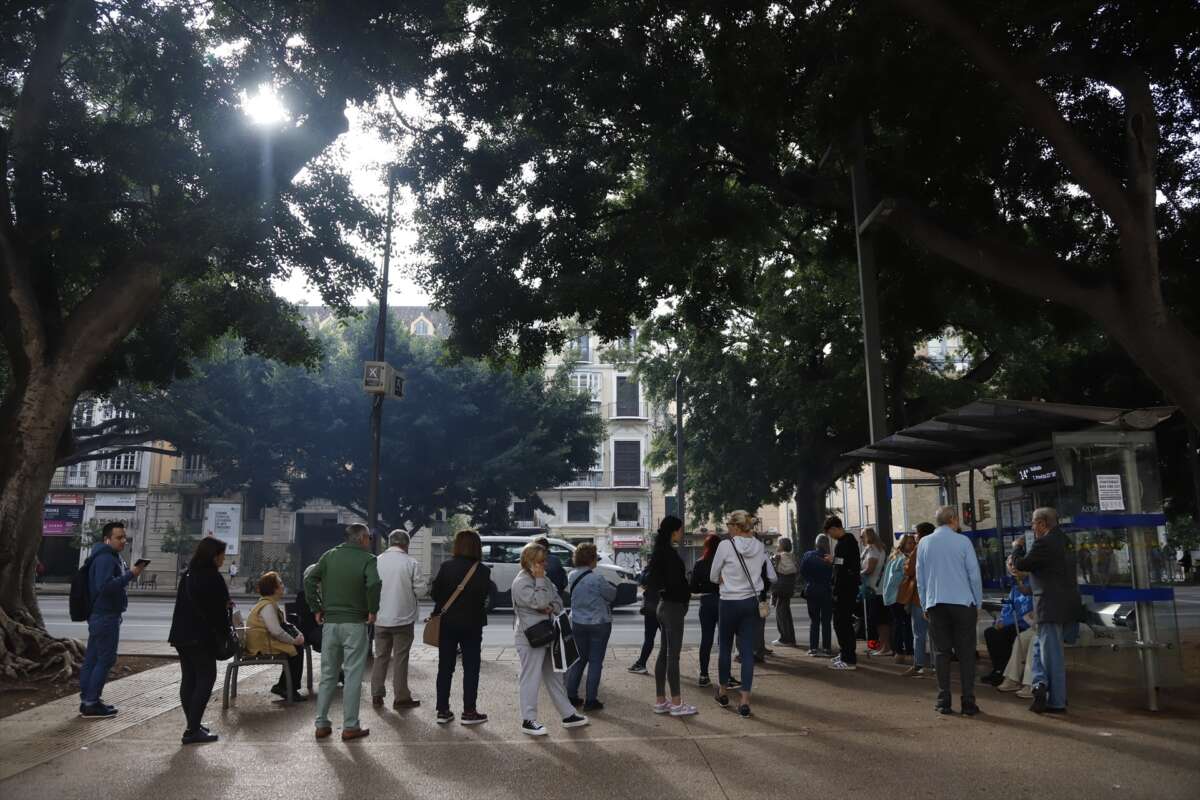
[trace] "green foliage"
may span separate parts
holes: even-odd
[[[1167,546],[1172,549],[1193,550],[1200,549],[1200,524],[1197,524],[1195,516],[1190,515],[1181,515],[1167,522]]]
[[[525,498],[544,509],[535,491],[570,479],[591,465],[604,425],[585,399],[570,389],[565,375],[548,382],[538,373],[521,374],[473,360],[450,361],[442,341],[409,336],[392,326],[387,352],[389,362],[406,375],[406,398],[384,402],[380,502],[381,519],[388,527],[428,524],[438,510],[467,514],[477,523],[505,527],[512,496]],[[209,487],[215,491],[244,489],[264,503],[284,498],[297,506],[318,497],[366,514],[370,452],[370,399],[361,392],[362,362],[373,358],[374,323],[369,317],[347,321],[345,328],[322,335],[325,357],[316,371],[273,363],[227,344],[219,359],[197,366],[197,375],[155,394],[129,398],[131,409],[157,433],[186,452],[204,454],[216,477]]]
[[[93,545],[101,540],[103,524],[93,518],[82,525],[77,526],[70,542],[70,546],[75,549],[82,550],[90,550]]]
[[[175,555],[176,570],[180,569],[182,563],[194,549],[200,538],[193,529],[186,526],[180,527],[168,522],[163,531],[160,546],[162,552]]]

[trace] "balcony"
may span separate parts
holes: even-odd
[[[172,469],[170,476],[170,484],[176,486],[200,486],[212,478],[213,472],[207,468],[184,468],[182,469]]]
[[[140,477],[140,472],[136,471],[102,471],[97,473],[97,488],[137,488]]]
[[[88,475],[71,475],[61,476],[56,474],[51,483],[50,489],[79,488],[88,488]]]
[[[560,484],[555,488],[564,489],[602,489],[625,488],[637,488],[644,489],[650,487],[650,473],[645,471],[639,473],[640,483],[628,483],[615,481],[613,471],[591,471],[578,475],[575,479]],[[621,474],[622,481],[627,480],[629,476]]]
[[[534,529],[539,527],[536,520],[515,520],[514,523],[516,528],[521,529]]]
[[[613,404],[606,404],[610,414],[609,419],[628,419],[641,420],[648,419],[648,404],[644,402],[620,402]]]
[[[626,520],[618,519],[612,522],[610,527],[614,529],[645,529],[645,520],[639,517],[638,519]]]

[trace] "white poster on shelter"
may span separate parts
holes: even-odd
[[[1120,475],[1107,475],[1101,474],[1096,476],[1099,506],[1101,511],[1125,511],[1125,506]]]
[[[204,535],[211,535],[227,543],[226,555],[238,555],[239,551],[241,520],[241,504],[235,503],[211,503],[206,507],[204,523]]]

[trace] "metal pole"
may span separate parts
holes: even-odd
[[[683,395],[684,375],[682,365],[676,375],[675,384],[676,424],[676,486],[677,508],[679,518],[684,521],[684,530],[687,526],[686,515],[685,485],[684,446],[684,429],[683,425],[684,403]]]
[[[971,522],[970,527],[973,531],[977,529],[975,483],[975,470],[973,466],[968,473],[968,499],[971,512]]]
[[[877,279],[878,275],[873,241],[864,224],[871,210],[869,185],[867,177],[862,122],[855,126],[853,145],[857,154],[851,173],[854,219],[858,257],[868,409],[871,441],[875,443],[887,435],[887,428],[883,384]],[[885,541],[892,541],[894,534],[892,523],[891,504],[888,492],[889,465],[877,463],[873,468],[874,488],[877,510],[877,527]]]
[[[1137,639],[1141,641],[1138,650],[1143,665],[1147,696],[1147,708],[1151,711],[1159,711],[1157,692],[1159,677],[1158,641],[1153,601],[1140,600],[1135,603],[1135,616],[1137,624]],[[1155,529],[1143,527],[1129,527],[1127,545],[1129,552],[1132,583],[1135,589],[1147,590],[1152,588],[1149,559],[1150,549],[1158,540]],[[1143,514],[1140,476],[1133,444],[1126,444],[1121,448],[1126,510],[1128,514]]]
[[[385,349],[388,312],[387,297],[392,238],[395,180],[394,173],[389,169],[388,178],[388,191],[384,256],[379,291],[379,313],[376,330],[374,361],[385,361]],[[380,550],[382,537],[378,535],[378,511],[382,416],[385,393],[373,396],[371,418],[372,456],[369,482],[368,521],[376,552]]]

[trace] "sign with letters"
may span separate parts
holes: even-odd
[[[231,556],[239,554],[241,522],[241,503],[211,503],[206,507],[204,521],[204,536],[211,535],[227,544],[226,554]]]

